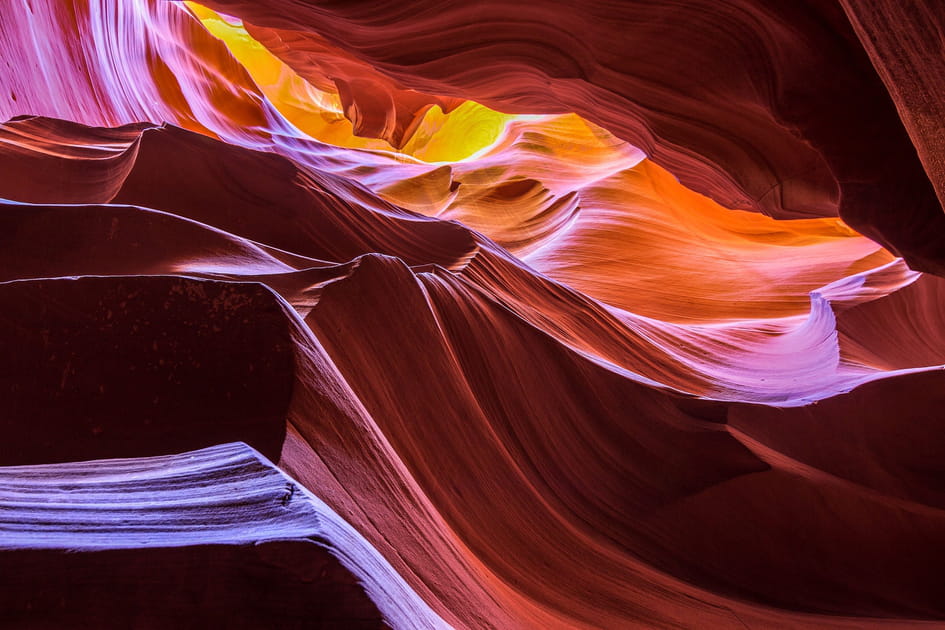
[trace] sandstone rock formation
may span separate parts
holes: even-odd
[[[842,628],[927,626],[945,620],[945,496],[942,491],[945,268],[938,49],[945,12],[932,2],[697,0],[670,3],[422,0],[410,3],[207,0],[207,6],[151,0],[16,0],[0,9],[0,388],[0,562],[34,581],[5,584],[0,613],[25,628],[78,623],[72,609],[101,627],[190,619],[253,627],[538,628]],[[55,602],[69,579],[85,586],[60,609]],[[176,587],[147,593],[147,579]]]

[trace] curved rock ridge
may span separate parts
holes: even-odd
[[[279,524],[297,497],[314,509],[292,514],[298,532],[318,532],[333,556],[274,539],[275,580],[339,561],[315,583],[279,592],[283,613],[265,612],[274,627],[297,627],[304,618],[349,626],[365,621],[358,606],[325,618],[305,611],[359,580],[383,621],[396,628],[793,628],[934,627],[945,618],[945,496],[942,491],[943,284],[933,272],[941,259],[927,130],[900,119],[876,67],[898,67],[873,30],[880,9],[750,2],[574,3],[346,3],[213,2],[221,16],[190,2],[17,1],[0,16],[0,258],[1,384],[10,403],[2,419],[4,463],[30,464],[176,453],[223,442],[248,441],[304,486],[295,494],[254,494]],[[213,535],[253,530],[215,500],[231,487],[213,471],[218,455],[239,451],[240,484],[295,484],[243,447],[227,446],[153,462],[158,478],[190,458],[208,458],[171,503],[227,527],[148,531],[186,538],[188,551],[148,556],[149,537],[130,533],[110,566],[132,567],[146,556],[166,565],[251,570],[253,553],[216,549]],[[89,491],[116,498],[109,466],[152,467],[144,459],[46,467],[65,497],[74,471],[87,470]],[[16,535],[37,547],[49,518],[26,519]],[[20,491],[0,484],[0,513],[23,508]],[[61,548],[82,548],[81,532],[57,528]],[[154,514],[135,502],[119,518],[149,523]],[[248,602],[270,587],[236,581]],[[102,565],[94,559],[69,569],[93,577]],[[60,524],[86,517],[63,504]],[[492,120],[489,132],[465,142],[478,123]],[[919,162],[909,136],[928,140]],[[21,567],[57,559],[26,554]],[[44,467],[8,469],[14,480]],[[100,596],[89,590],[85,603],[99,611]],[[837,70],[832,83],[813,69]],[[201,608],[182,596],[179,610]]]
[[[510,125],[507,139],[479,158],[452,166],[455,199],[438,213],[449,222],[418,216],[384,201],[345,178],[297,165],[283,157],[244,149],[169,127],[124,127],[126,147],[112,170],[110,205],[98,207],[9,205],[4,218],[13,233],[24,235],[6,249],[10,278],[90,274],[190,273],[205,277],[264,281],[303,311],[315,303],[323,285],[350,272],[350,262],[369,252],[393,255],[414,266],[453,269],[485,295],[566,344],[618,370],[695,395],[796,404],[828,396],[887,372],[867,362],[840,361],[831,303],[840,309],[873,300],[913,281],[917,275],[833,218],[783,224],[757,215],[727,211],[679,187],[626,146],[605,137],[597,168],[581,168],[582,149],[557,161],[534,148],[546,139],[524,122]],[[62,201],[73,201],[86,182],[58,164],[87,160],[99,168],[99,157],[66,157],[34,147],[25,155],[62,174],[56,190]],[[9,122],[3,129],[16,131],[18,156],[28,150],[22,136],[53,133],[53,122],[35,118]],[[29,183],[45,197],[43,169],[25,173],[4,196],[29,200]],[[71,144],[99,142],[99,131],[59,122]],[[546,134],[589,131],[577,118],[546,120]],[[648,195],[623,203],[616,194],[631,176]],[[57,239],[56,251],[44,254],[28,246],[30,236]],[[688,240],[691,260],[659,251]],[[624,262],[616,258],[622,239],[638,243]],[[454,220],[490,231],[506,248]],[[536,229],[544,232],[536,248],[528,239]],[[373,174],[363,180],[374,188],[383,188]],[[535,178],[523,180],[517,169],[530,169]],[[711,270],[711,276],[691,273],[699,265]],[[605,191],[613,197],[605,203],[593,199]],[[586,292],[582,295],[536,270]],[[742,273],[750,263],[758,270],[754,277]],[[600,207],[581,207],[587,198]],[[166,165],[165,155],[182,156]],[[501,158],[514,166],[498,169]],[[927,367],[919,363],[894,368]]]
[[[710,405],[671,396],[606,370],[471,295],[450,278],[411,273],[397,261],[373,257],[348,278],[327,288],[306,322],[418,482],[470,549],[507,583],[527,585],[540,575],[542,587],[528,593],[553,611],[573,597],[585,602],[575,615],[592,627],[619,627],[624,589],[639,584],[637,557],[712,589],[797,609],[887,615],[930,605],[937,596],[922,596],[935,565],[918,568],[911,553],[897,561],[898,553],[878,544],[863,545],[873,535],[911,541],[940,558],[941,514],[929,498],[908,497],[855,472],[857,483],[843,482],[851,473],[817,472],[814,464],[801,468],[777,456],[779,444],[758,443],[726,428],[725,417],[751,418],[754,407]],[[814,406],[782,412],[814,415],[801,441],[832,451],[832,409]],[[667,610],[638,593],[632,599],[631,619],[665,625]],[[864,523],[863,510],[890,513],[880,534]],[[899,419],[873,400],[876,420],[890,430]],[[934,493],[939,473],[929,468],[914,488]],[[816,495],[835,507],[806,520]],[[713,505],[712,495],[729,509],[715,520],[702,513]],[[693,533],[687,505],[712,529]],[[875,389],[855,389],[846,405],[858,406]],[[392,294],[416,304],[408,309],[387,309]],[[802,544],[798,532],[828,537],[831,542]],[[789,503],[772,504],[754,494],[772,490]],[[697,547],[695,541],[731,540],[727,548]],[[392,337],[387,354],[376,345],[382,330]],[[925,373],[929,389],[942,377],[941,369]],[[864,570],[874,562],[890,568],[880,576]],[[860,562],[864,573],[850,576],[844,567]],[[683,546],[693,553],[678,553],[676,537],[694,541]],[[753,539],[747,532],[759,527],[771,534]],[[845,541],[829,532],[859,532]],[[723,560],[744,553],[744,564]],[[422,340],[411,353],[408,336]],[[898,535],[892,522],[901,517],[903,530]],[[351,335],[355,311],[360,334]],[[370,371],[385,375],[382,388]],[[894,596],[889,582],[904,585]],[[798,425],[788,415],[781,427]],[[742,513],[741,501],[756,508]],[[575,583],[593,588],[576,592]],[[436,453],[423,445],[436,442]],[[816,548],[818,560],[806,556]]]
[[[759,214],[729,210],[684,187],[637,150],[574,115],[511,122],[499,142],[472,159],[451,165],[449,181],[432,171],[427,180],[387,185],[373,178],[362,181],[393,201],[423,212],[458,221],[486,235],[533,268],[614,307],[666,321],[710,323],[799,314],[809,310],[809,292],[838,278],[876,268],[894,259],[873,242],[856,234],[837,218],[777,221]],[[441,186],[443,202],[431,208],[428,201],[432,187]],[[712,269],[712,279],[698,273],[700,269]]]
[[[382,628],[384,619],[423,628],[441,628],[445,625],[412,595],[389,565],[333,511],[244,443],[232,443],[170,456],[86,461],[69,464],[0,467],[4,511],[0,521],[0,566],[4,567],[2,601],[6,621],[21,627],[72,625],[107,627],[129,624],[193,626],[224,621],[231,627],[289,627],[304,619],[307,628]],[[266,597],[244,598],[249,589],[265,589]],[[187,599],[201,599],[200,607],[188,606]]]

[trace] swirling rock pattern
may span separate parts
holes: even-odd
[[[221,577],[210,608],[193,603],[199,579],[183,582],[172,610],[243,626],[298,627],[387,623],[395,628],[917,627],[945,619],[942,404],[945,355],[940,154],[933,113],[942,107],[934,77],[921,73],[941,13],[924,2],[926,21],[887,2],[586,2],[241,2],[176,3],[145,0],[15,1],[0,9],[0,352],[2,415],[0,534],[15,532],[14,566],[86,578],[108,565],[132,577],[145,557],[168,579],[180,565],[255,569],[259,559],[242,547],[249,540],[317,537],[332,555],[293,552],[293,543],[268,542],[281,569],[305,575],[330,565],[312,586],[292,586],[270,570],[264,583]],[[120,520],[151,518],[137,502],[123,508],[114,475],[141,475],[177,515],[139,540],[115,524],[110,557],[84,554],[70,570],[47,544],[50,521],[32,508],[39,481],[58,485],[60,525],[87,518],[68,493],[77,482]],[[285,514],[279,499],[234,515],[223,539],[189,529],[191,503],[209,495],[200,524],[227,516],[223,498],[236,468],[248,507],[278,484],[296,484],[308,507]],[[256,596],[261,588],[287,604],[243,616],[218,604]],[[50,625],[8,592],[0,603],[27,627]],[[125,616],[106,617],[91,588],[81,613],[100,626],[130,624]],[[890,16],[914,37],[901,52],[879,25]],[[86,535],[62,525],[55,549],[85,548]],[[318,603],[341,591],[359,603],[327,611]],[[282,468],[290,479],[244,446],[212,446],[245,441]]]

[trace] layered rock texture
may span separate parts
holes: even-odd
[[[13,627],[482,628],[795,628],[934,627],[945,619],[945,215],[943,211],[943,8],[930,1],[869,0],[609,2],[207,0],[206,5],[150,0],[12,0],[0,7],[0,428],[0,621]]]

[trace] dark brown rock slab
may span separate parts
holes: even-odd
[[[293,357],[286,316],[277,297],[259,283],[231,283],[170,276],[130,276],[45,279],[0,283],[0,417],[0,465],[16,465],[115,457],[135,457],[173,453],[229,441],[244,441],[276,460],[285,434],[285,417],[292,391]]]

